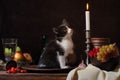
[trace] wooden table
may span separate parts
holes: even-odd
[[[4,71],[0,71],[0,80],[66,80],[67,74],[68,73],[7,73]]]

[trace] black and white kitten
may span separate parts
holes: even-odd
[[[67,26],[69,25],[64,21],[63,20],[63,24],[55,28],[53,28],[53,31],[55,34],[56,39],[47,44],[44,49],[42,54],[41,55],[39,60],[38,67],[43,68],[67,68],[69,67],[68,63],[69,65],[68,55],[70,54],[74,54],[74,50],[73,49],[74,47],[72,39],[73,30]]]

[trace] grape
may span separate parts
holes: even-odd
[[[106,58],[102,58],[102,62],[106,62],[108,60]]]
[[[112,51],[115,51],[115,44],[110,44],[109,47]]]
[[[105,49],[109,48],[109,46],[107,45],[105,45]]]
[[[112,51],[109,47],[105,50],[107,50],[107,53],[113,52]]]
[[[99,55],[98,54],[97,59],[101,61],[102,57],[103,56]]]

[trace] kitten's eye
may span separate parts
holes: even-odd
[[[64,28],[63,32],[67,32],[66,28],[65,30]]]
[[[58,31],[60,34],[65,34],[67,32],[67,28],[64,26],[59,26]]]
[[[64,26],[60,28],[64,31],[66,31],[67,28]]]

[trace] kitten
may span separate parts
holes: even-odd
[[[70,26],[65,22],[67,21],[63,20],[63,24],[57,27],[58,28],[53,28],[53,31],[55,34],[56,39],[47,44],[44,49],[42,54],[41,55],[39,60],[38,67],[43,68],[68,68],[69,66],[69,64],[68,66],[69,62],[68,58],[69,54],[74,54],[73,47],[74,49],[74,45],[72,39],[73,30],[67,26]]]

